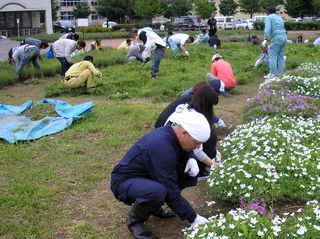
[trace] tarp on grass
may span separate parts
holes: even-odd
[[[91,102],[87,102],[80,104],[72,106],[67,102],[59,100],[53,99],[43,99],[38,102],[41,103],[47,103],[55,105],[55,110],[59,117],[44,117],[42,120],[33,121],[28,117],[20,114],[32,106],[32,101],[30,100],[19,106],[0,104],[0,140],[1,138],[11,143],[16,143],[17,141],[28,140],[32,140],[40,138],[44,136],[56,133],[63,130],[71,125],[75,120],[92,113],[93,103]]]

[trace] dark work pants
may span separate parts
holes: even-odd
[[[61,76],[64,76],[66,72],[70,67],[72,64],[73,63],[69,63],[65,57],[57,57],[57,58],[61,64],[60,72]]]
[[[156,211],[164,204],[167,193],[166,189],[159,183],[155,181],[145,178],[132,178],[123,182],[117,190],[115,194],[118,199],[128,205],[130,205],[136,202],[144,208],[146,212],[152,213]]]

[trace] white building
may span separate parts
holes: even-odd
[[[95,7],[96,7],[97,3],[97,0],[57,0],[58,4],[60,8],[58,14],[58,19],[63,20],[75,20],[73,14],[72,16],[72,12],[76,4],[86,2],[90,5],[91,10],[91,14],[88,17],[89,26],[90,25],[101,25],[105,21],[105,17],[99,16]]]
[[[52,21],[51,8],[51,0],[0,0],[0,34],[8,37],[15,36],[29,36],[39,34],[43,31],[48,34],[53,33]],[[40,16],[44,16],[44,26],[41,25]]]

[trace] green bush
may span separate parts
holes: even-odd
[[[320,22],[316,21],[315,21],[297,22],[287,21],[285,23],[285,28],[287,31],[296,30],[319,30],[320,28]],[[264,22],[255,22],[254,25],[254,29],[259,30],[263,30],[264,28]]]
[[[84,33],[90,33],[105,32],[111,32],[113,29],[105,27],[99,26],[92,26],[88,27],[79,27],[77,30]]]

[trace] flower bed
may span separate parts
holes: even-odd
[[[245,114],[247,123],[237,127],[234,132],[225,138],[221,144],[223,157],[227,161],[213,173],[208,181],[209,192],[217,198],[237,204],[240,207],[225,215],[221,214],[212,218],[210,222],[195,229],[186,229],[185,234],[186,238],[317,238],[320,230],[320,206],[318,201],[311,201],[320,197],[320,178],[319,174],[320,166],[320,116],[319,112],[320,80],[317,76],[319,69],[319,64],[303,64],[295,72],[296,76],[285,76],[279,79],[268,80],[260,86],[259,93],[253,98],[249,100],[249,105]],[[286,213],[277,216],[273,211],[273,206],[276,202],[299,203],[307,203],[304,209],[300,208],[297,213]]]

